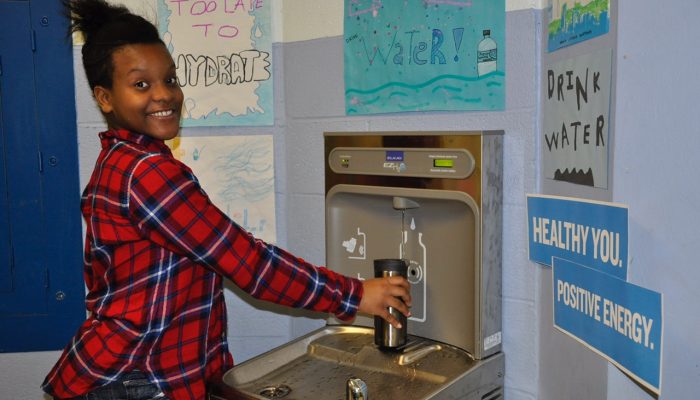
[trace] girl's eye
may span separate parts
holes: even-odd
[[[177,78],[175,77],[171,77],[166,80],[166,83],[169,85],[177,85],[178,83]]]
[[[138,81],[140,82],[136,82],[134,86],[138,88],[147,88],[149,86],[148,83],[147,83],[143,81]]]

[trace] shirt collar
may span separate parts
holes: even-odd
[[[149,136],[122,129],[112,129],[100,133],[99,136],[101,140],[102,147],[106,148],[116,141],[126,141],[134,143],[144,148],[148,151],[169,154],[171,154],[170,148],[165,144],[163,140],[153,138]]]

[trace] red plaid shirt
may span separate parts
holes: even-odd
[[[87,229],[84,260],[84,276],[88,291],[86,302],[89,315],[44,381],[42,389],[59,399],[78,396],[117,379],[125,372],[137,369],[144,371],[170,399],[204,399],[206,382],[222,374],[234,364],[226,343],[226,320],[222,276],[228,278],[252,296],[280,304],[332,313],[344,320],[352,319],[363,293],[361,283],[321,267],[316,267],[279,248],[256,239],[232,221],[211,203],[189,168],[174,158],[164,142],[126,131],[112,130],[101,134],[102,149],[92,176],[82,196],[82,209]]]

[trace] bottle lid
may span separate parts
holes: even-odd
[[[486,36],[490,36],[490,30],[483,30],[483,35]]]
[[[401,259],[374,259],[374,268],[375,276],[381,276],[383,271],[393,271],[398,272],[403,275],[405,275],[407,271],[407,265],[405,261]]]

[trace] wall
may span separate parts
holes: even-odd
[[[537,102],[537,39],[534,27],[539,23],[540,13],[529,8],[513,10],[511,4],[525,2],[508,2],[511,9],[507,16],[507,112],[407,114],[349,118],[344,115],[343,91],[342,20],[341,1],[308,1],[305,8],[299,0],[275,3],[279,14],[284,14],[284,24],[276,33],[295,40],[273,46],[273,56],[277,63],[275,70],[276,120],[272,128],[220,129],[185,129],[182,135],[274,133],[275,145],[278,243],[316,264],[324,262],[323,163],[322,133],[326,131],[503,129],[506,133],[504,140],[505,163],[504,168],[504,219],[506,227],[504,234],[504,347],[507,354],[506,395],[513,399],[537,399],[537,281],[527,260],[524,193],[535,191],[536,170],[532,168],[536,161],[535,133]],[[232,293],[227,293],[230,316],[231,350],[239,362],[324,324],[321,316],[287,311],[283,314],[257,310],[275,308],[240,299]],[[8,388],[14,383],[19,387],[9,392],[11,398],[41,399],[38,384],[58,356],[57,351],[37,354],[0,355],[0,370],[7,373],[0,380],[0,387]],[[90,96],[80,63],[79,46],[74,51],[80,151],[81,185],[87,181],[99,148],[96,133],[105,127]],[[147,15],[153,15],[153,7],[138,0],[120,1]],[[9,367],[14,361],[28,365],[33,374],[17,373]],[[294,13],[312,9],[313,19]]]
[[[690,171],[696,169],[700,144],[700,118],[695,100],[700,81],[695,70],[700,61],[698,52],[685,50],[696,48],[700,29],[694,21],[700,13],[700,2],[689,0],[674,2],[672,7],[660,7],[651,1],[620,0],[612,3],[612,19],[617,21],[609,35],[614,41],[602,44],[614,49],[614,88],[611,116],[613,120],[612,152],[610,156],[610,191],[601,191],[580,189],[568,184],[552,184],[542,179],[540,186],[543,192],[578,196],[619,202],[629,206],[629,282],[662,293],[664,322],[662,361],[661,399],[696,399],[700,383],[700,348],[694,338],[700,327],[700,320],[696,317],[700,296],[694,286],[700,276],[692,247],[700,238],[697,228],[700,213],[695,205],[700,201],[700,187]],[[551,270],[540,268],[540,375],[539,396],[543,399],[590,399],[597,398],[638,400],[654,398],[618,369],[551,327]],[[602,47],[594,41],[574,46],[564,57],[585,53]],[[674,21],[658,30],[648,29],[659,21]],[[607,42],[610,38],[599,38],[597,42]],[[545,61],[553,57],[545,55]]]
[[[327,131],[504,129],[504,143],[504,350],[506,354],[506,399],[648,399],[652,398],[622,373],[579,344],[551,329],[550,271],[527,261],[527,240],[525,194],[541,191],[538,164],[539,95],[541,89],[543,1],[507,1],[507,95],[505,112],[413,113],[346,118],[343,101],[342,25],[327,21],[341,21],[337,7],[341,0],[274,0],[278,18],[273,56],[277,63],[274,73],[276,121],[274,127],[235,129],[189,129],[182,134],[274,134],[275,146],[278,243],[315,263],[324,262],[323,167],[322,132]],[[664,294],[665,328],[662,399],[694,399],[700,387],[699,347],[694,339],[700,327],[696,309],[700,299],[694,287],[700,278],[692,247],[700,241],[698,230],[700,190],[695,174],[700,146],[700,113],[694,100],[700,81],[695,70],[700,60],[696,51],[700,28],[694,20],[700,13],[700,4],[695,0],[680,0],[665,8],[650,0],[619,0],[618,15],[616,110],[612,200],[630,206],[630,281]],[[232,351],[239,362],[323,324],[319,316],[286,311],[282,314],[268,311],[269,307],[239,299],[231,292],[227,296],[231,318]],[[56,359],[59,352],[0,354],[0,399],[43,399],[38,384]],[[91,170],[98,146],[95,133],[104,127],[86,88],[77,47],[75,51],[81,174],[82,185]],[[674,21],[673,25],[659,27],[658,21]],[[130,6],[146,0],[124,0]],[[304,20],[305,10],[316,17]]]
[[[299,42],[285,44],[285,83],[288,99],[287,114],[288,162],[290,186],[289,227],[297,226],[301,221],[313,221],[311,235],[290,235],[289,243],[293,251],[323,259],[323,253],[316,242],[322,240],[323,215],[317,211],[323,207],[321,166],[305,157],[309,150],[322,157],[320,132],[332,130],[469,129],[506,129],[505,166],[504,257],[504,350],[507,356],[506,393],[507,399],[649,399],[654,398],[608,362],[552,327],[551,270],[525,261],[528,253],[523,247],[526,240],[524,194],[534,192],[558,193],[625,203],[630,206],[630,282],[663,293],[665,318],[661,400],[695,398],[700,386],[699,347],[693,340],[700,323],[695,310],[700,300],[694,286],[699,274],[691,247],[700,237],[696,227],[700,214],[697,210],[700,188],[692,174],[700,148],[700,115],[694,98],[700,81],[695,70],[700,60],[696,51],[700,28],[693,21],[700,13],[700,3],[693,0],[676,1],[672,7],[662,7],[649,1],[612,1],[613,26],[610,33],[594,42],[578,44],[558,57],[582,54],[604,46],[615,49],[611,117],[613,121],[610,162],[611,191],[592,191],[572,185],[542,182],[538,169],[540,109],[532,110],[531,101],[541,93],[541,82],[532,83],[532,67],[540,77],[546,57],[541,33],[545,12],[535,3],[536,10],[520,9],[510,1],[507,21],[508,95],[505,113],[435,113],[345,118],[342,111],[342,43],[335,37],[343,34],[339,27],[319,37],[301,37]],[[674,21],[673,26],[649,30],[659,21]],[[304,19],[285,20],[285,36],[291,25]],[[527,92],[533,83],[538,93]]]
[[[610,162],[611,191],[584,190],[568,184],[554,185],[541,180],[543,192],[610,200],[629,205],[629,282],[662,293],[664,322],[662,361],[661,399],[696,399],[700,384],[700,347],[695,339],[700,323],[697,314],[700,297],[695,287],[700,277],[693,247],[700,239],[697,227],[700,216],[697,205],[700,200],[700,187],[693,173],[700,158],[700,119],[696,99],[700,82],[696,70],[700,57],[697,51],[687,51],[697,47],[700,28],[694,21],[700,13],[700,3],[692,0],[682,0],[665,7],[651,1],[620,0],[612,3],[612,19],[617,21],[609,35],[617,38],[605,45],[615,49],[613,62],[615,74],[612,110],[614,138]],[[543,399],[591,399],[596,398],[638,400],[655,398],[618,369],[596,356],[579,344],[551,328],[551,270],[539,268],[540,280],[540,375],[539,396]],[[592,51],[601,44],[592,42],[574,46],[565,57]],[[659,26],[659,21],[674,21],[656,30],[648,27]]]
[[[287,221],[289,229],[288,243],[291,251],[305,256],[316,263],[324,260],[324,219],[323,131],[443,130],[504,129],[504,176],[503,329],[506,358],[506,398],[536,400],[538,383],[537,354],[537,283],[533,268],[527,260],[525,194],[536,190],[536,116],[538,100],[537,39],[535,27],[539,24],[539,12],[528,9],[508,12],[506,19],[507,40],[506,71],[506,112],[456,112],[410,113],[352,117],[345,116],[343,74],[343,37],[336,36],[284,44],[284,69],[286,104],[287,175],[289,191]],[[314,320],[305,324],[295,322],[296,333],[314,326]]]
[[[673,7],[662,7],[650,0],[621,0],[619,5],[617,111],[613,201],[629,204],[630,256],[629,281],[663,294],[664,329],[663,334],[662,399],[696,399],[700,390],[700,346],[697,340],[700,324],[698,316],[700,271],[698,267],[697,248],[700,238],[699,221],[700,187],[696,173],[700,159],[700,114],[697,100],[700,81],[697,71],[700,59],[698,50],[700,3],[695,0],[680,0],[669,3]],[[617,369],[609,367],[609,398],[648,399],[648,395],[633,384]],[[657,25],[660,29],[648,29]]]
[[[539,398],[546,399],[589,400],[602,400],[607,398],[607,361],[571,337],[560,332],[553,325],[552,269],[533,263],[534,272],[538,277],[539,346],[538,367],[540,372],[539,391]],[[611,48],[614,55],[617,45],[617,1],[611,1],[610,28],[607,34],[552,52],[547,52],[547,26],[549,22],[548,10],[542,10],[542,27],[539,38],[540,42],[542,66],[538,72],[541,80],[540,94],[539,122],[543,123],[543,112],[548,83],[546,73],[549,66],[565,60]],[[608,122],[611,126],[607,140],[609,154],[608,189],[602,189],[553,180],[546,178],[541,168],[539,172],[539,193],[595,200],[612,201],[613,180],[615,131],[614,127],[615,115],[615,62],[613,58],[610,97],[610,111]],[[546,144],[540,139],[538,145],[543,153]],[[542,135],[540,126],[536,134],[539,139]]]

